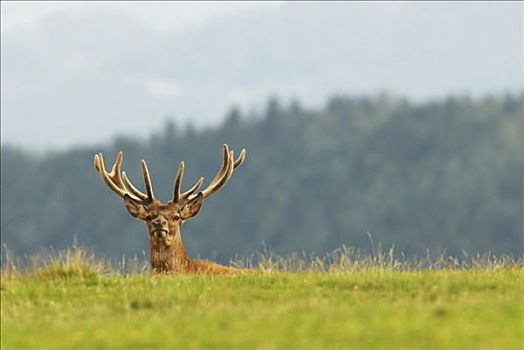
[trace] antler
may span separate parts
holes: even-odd
[[[121,166],[123,155],[122,151],[120,151],[114,164],[109,173],[106,171],[102,153],[99,153],[94,156],[94,165],[104,182],[118,195],[123,198],[127,195],[139,203],[150,203],[156,200],[154,196],[150,177],[146,162],[142,159],[141,163],[146,189],[146,194],[137,189],[130,181],[126,175],[125,171],[121,171]],[[246,150],[242,149],[238,158],[234,160],[233,151],[230,151],[226,143],[224,146],[224,157],[222,167],[208,187],[201,192],[204,199],[210,196],[219,190],[229,179],[236,168],[242,164],[246,156]],[[204,178],[200,177],[196,183],[189,189],[181,194],[181,185],[185,168],[184,162],[181,162],[174,183],[173,202],[180,206],[197,197],[200,192],[196,193],[203,184]]]
[[[218,191],[229,179],[236,168],[242,164],[246,156],[246,150],[242,149],[238,158],[234,160],[233,151],[230,151],[227,144],[224,144],[224,156],[223,163],[221,168],[213,180],[207,188],[201,191],[204,199],[207,198]],[[195,193],[201,185],[204,178],[200,178],[196,185],[187,191],[180,195],[180,187],[184,170],[184,163],[181,161],[174,186],[174,195],[173,202],[174,202],[180,205],[187,201],[194,199],[198,194]]]
[[[147,195],[143,193],[130,183],[125,172],[121,172],[121,166],[123,155],[122,151],[120,151],[114,164],[112,167],[111,172],[106,171],[102,153],[99,153],[94,156],[94,166],[106,184],[118,195],[123,198],[127,195],[131,197],[134,200],[141,203],[150,203],[155,200],[150,177],[146,162],[142,159],[141,163],[146,189]]]
[[[201,186],[203,184],[204,178],[200,177],[198,181],[191,188],[185,192],[181,194],[180,191],[183,176],[185,168],[185,163],[181,160],[178,170],[174,185],[174,189],[173,200],[174,203],[181,204],[187,200],[189,196],[198,190]]]

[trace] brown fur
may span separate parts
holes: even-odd
[[[106,184],[123,199],[128,212],[134,217],[145,222],[149,232],[151,270],[156,273],[183,273],[206,274],[236,274],[251,273],[255,271],[251,269],[242,269],[224,266],[208,260],[193,260],[188,255],[181,236],[181,225],[187,220],[197,215],[202,205],[203,200],[219,190],[229,179],[234,171],[245,160],[245,150],[242,151],[238,159],[234,161],[233,152],[224,144],[224,162],[222,168],[208,187],[204,191],[196,192],[202,184],[203,178],[199,179],[196,184],[184,193],[179,192],[184,170],[184,163],[181,162],[175,182],[174,195],[173,200],[166,204],[162,204],[154,198],[149,172],[146,163],[142,160],[142,166],[147,195],[138,190],[129,181],[124,172],[119,172],[123,156],[121,151],[109,174],[105,169],[102,153],[95,155],[94,163],[97,170]]]
[[[181,226],[184,221],[196,215],[200,209],[202,201],[201,197],[187,204],[182,208],[178,208],[177,205],[171,202],[165,205],[161,205],[159,201],[153,202],[148,208],[140,207],[129,197],[125,197],[124,201],[129,212],[133,216],[146,222],[149,233],[151,268],[156,273],[178,273],[213,274],[230,274],[252,272],[252,270],[241,269],[224,266],[208,260],[197,260],[191,259],[188,255],[181,236]],[[165,236],[162,236],[161,232],[165,232]]]

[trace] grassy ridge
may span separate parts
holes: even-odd
[[[246,276],[105,276],[98,274],[50,277],[44,274],[23,275],[3,278],[1,287],[2,349],[31,348],[191,348],[199,347],[226,348],[477,348],[521,349],[523,342],[523,270],[519,268],[459,270],[447,270],[400,272],[379,269],[348,273],[275,273]]]

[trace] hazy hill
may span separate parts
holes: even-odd
[[[14,143],[39,149],[50,146],[106,142],[116,133],[139,135],[156,129],[166,115],[207,126],[217,121],[233,103],[246,109],[252,106],[262,107],[269,95],[275,94],[285,99],[294,97],[317,109],[332,93],[367,94],[384,90],[392,91],[419,101],[455,94],[467,93],[476,96],[494,92],[517,91],[522,88],[523,64],[523,3],[429,3],[421,2],[363,3],[351,2],[295,3],[291,2],[262,11],[218,19],[202,26],[181,32],[157,31],[107,5],[106,10],[57,13],[45,18],[32,29],[2,33],[2,142]],[[29,134],[24,130],[29,123],[37,132]],[[69,131],[57,137],[56,129]]]

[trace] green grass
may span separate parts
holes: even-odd
[[[437,258],[397,259],[393,251],[363,255],[357,250],[345,246],[321,258],[296,254],[286,258],[269,253],[258,257],[259,274],[243,276],[190,276],[186,275],[152,276],[147,273],[147,264],[136,259],[112,264],[77,246],[62,251],[38,255],[16,262],[6,251],[2,271],[1,296],[2,349],[55,348],[71,349],[129,348],[375,348],[524,349],[524,329],[523,316],[524,298],[523,263],[510,257],[497,258],[489,255],[457,258],[441,256]],[[249,260],[237,264],[250,265]]]
[[[105,275],[80,269],[75,272],[63,273],[67,266],[54,270],[43,268],[30,274],[4,274],[1,286],[2,349],[57,348],[70,349],[171,348],[378,348],[523,349],[523,306],[524,288],[522,267],[456,270],[446,269],[415,271],[397,271],[381,268],[372,268],[346,272],[322,273],[309,272],[295,273],[269,273],[245,276],[193,276]]]

